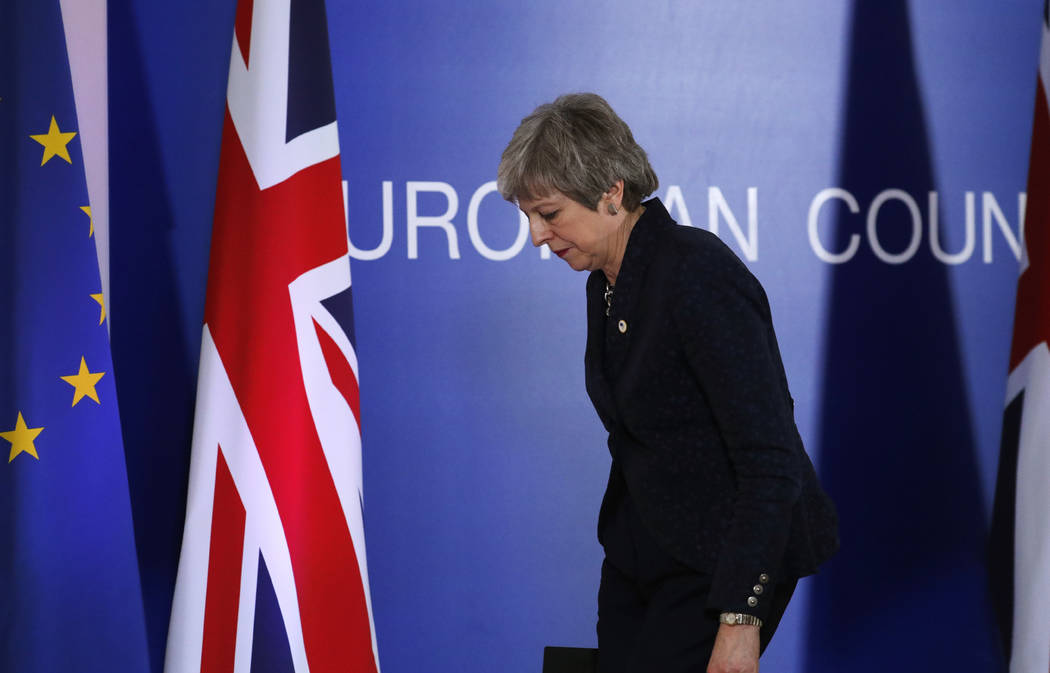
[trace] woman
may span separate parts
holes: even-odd
[[[587,391],[609,435],[612,469],[599,516],[598,534],[605,551],[598,601],[599,672],[758,671],[758,657],[773,634],[798,579],[813,572],[838,549],[837,520],[832,503],[820,488],[793,421],[793,409],[764,291],[747,269],[714,234],[674,223],[658,199],[641,201],[658,187],[657,177],[628,127],[599,95],[572,93],[540,107],[522,121],[502,156],[498,171],[499,191],[527,215],[534,245],[546,245],[574,269],[587,272],[588,335],[585,362]]]

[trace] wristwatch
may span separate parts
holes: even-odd
[[[752,615],[740,613],[730,613],[724,612],[719,615],[720,624],[735,625],[746,624],[761,627],[763,622],[760,618]]]

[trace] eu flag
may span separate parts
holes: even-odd
[[[0,6],[0,319],[5,323],[0,331],[0,672],[148,672],[142,601],[134,544],[129,494],[102,295],[59,0],[5,0]]]

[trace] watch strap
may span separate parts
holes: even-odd
[[[761,619],[753,615],[741,613],[724,612],[719,615],[720,624],[735,625],[746,624],[761,627],[763,623]]]

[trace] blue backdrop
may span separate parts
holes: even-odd
[[[564,91],[600,92],[632,127],[661,179],[660,196],[678,221],[716,230],[766,285],[802,432],[823,481],[841,509],[843,550],[818,577],[804,581],[762,666],[777,671],[996,671],[1003,659],[989,612],[985,560],[1014,297],[1041,18],[1039,0],[969,0],[947,3],[868,0],[792,3],[581,2],[471,2],[361,1],[329,4],[329,25],[351,240],[359,252],[353,266],[364,446],[366,537],[380,659],[385,673],[538,671],[544,644],[593,645],[600,552],[593,529],[609,463],[602,430],[583,389],[584,277],[521,241],[517,212],[491,191],[499,155],[522,116]],[[234,2],[153,3],[148,0],[109,0],[112,339],[154,665],[159,672],[182,525],[195,382]]]

